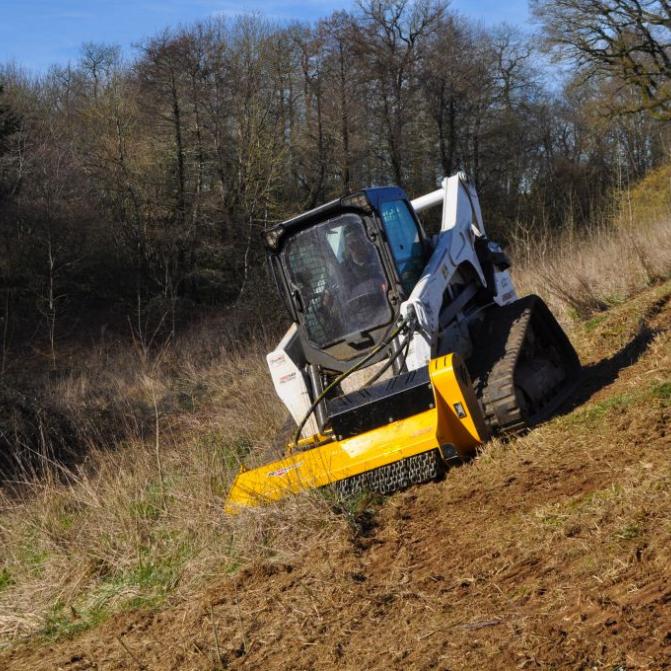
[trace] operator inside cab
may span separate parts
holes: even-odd
[[[343,292],[350,325],[355,328],[364,329],[369,327],[372,316],[388,310],[387,283],[376,249],[367,238],[362,226],[357,224],[348,226],[344,230],[344,247],[342,260],[340,264],[340,287]]]
[[[376,280],[375,285],[383,296],[386,285],[386,280],[377,258],[377,253],[373,245],[368,241],[362,228],[358,225],[349,225],[344,232],[344,248],[346,259],[342,262],[346,267],[344,275],[347,289],[356,291],[357,287],[365,282]]]
[[[291,238],[282,252],[292,289],[309,341],[321,349],[343,342],[361,341],[361,335],[383,327],[393,320],[393,309],[388,297],[388,282],[378,249],[368,237],[361,217],[354,213],[343,213],[300,231]]]

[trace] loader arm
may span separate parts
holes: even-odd
[[[511,302],[517,298],[509,273],[506,268],[496,269],[493,278],[487,279],[476,251],[476,240],[486,238],[476,190],[463,172],[445,179],[440,189],[415,199],[411,203],[416,212],[442,203],[441,228],[432,254],[421,277],[408,298],[401,307],[401,316],[406,317],[413,315],[416,319],[417,329],[410,346],[407,364],[411,370],[425,365],[431,358],[449,350],[462,351],[470,346],[465,341],[469,337],[458,325],[466,307],[480,288],[489,288],[494,301],[501,305]]]

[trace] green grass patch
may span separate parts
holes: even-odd
[[[0,592],[12,585],[14,581],[9,571],[5,566],[0,571]]]
[[[606,320],[606,315],[599,315],[593,317],[589,319],[584,323],[584,327],[587,332],[592,332],[601,324]]]
[[[42,573],[44,566],[50,555],[48,551],[40,546],[35,533],[31,533],[19,547],[16,557],[17,563],[29,572],[38,575]]]
[[[80,611],[59,601],[51,609],[47,614],[41,633],[45,638],[53,641],[64,638],[71,638],[80,633],[101,624],[111,616],[110,610],[100,607]]]
[[[72,529],[75,523],[75,519],[74,515],[67,513],[63,513],[58,517],[57,522],[58,526],[65,532],[66,532]]]
[[[150,521],[158,520],[164,511],[165,506],[170,498],[169,490],[175,483],[175,477],[164,477],[163,490],[160,482],[157,480],[149,482],[136,498],[132,499],[129,504],[128,510],[131,516],[135,518]]]
[[[138,608],[156,608],[162,605],[180,580],[184,566],[193,553],[193,544],[175,541],[169,553],[160,555],[161,547],[155,546],[147,546],[140,548],[139,562],[125,570],[105,576],[72,603],[57,602],[47,614],[41,634],[51,640],[71,637],[100,624],[116,612],[129,611]],[[166,535],[164,539],[165,545],[169,545],[170,538]]]
[[[622,347],[629,340],[635,337],[645,323],[650,310],[658,301],[669,294],[671,283],[667,282],[654,290],[645,292],[631,299],[618,295],[611,295],[604,297],[604,301],[608,306],[608,311],[590,317],[582,322],[584,332],[598,342],[617,348]]]
[[[544,526],[552,528],[558,528],[562,527],[566,520],[566,516],[557,514],[547,514],[542,517],[541,521]]]
[[[613,307],[624,304],[627,300],[627,296],[622,294],[610,294],[605,296],[604,297],[604,301],[609,307]]]
[[[616,500],[622,497],[624,491],[621,485],[614,484],[606,488],[593,491],[578,497],[572,500],[568,503],[568,508],[574,511],[582,511],[594,506],[601,505],[606,502]]]
[[[331,509],[348,518],[357,516],[367,511],[377,511],[383,504],[385,500],[385,496],[374,491],[366,490],[350,495],[344,495],[337,489],[335,485],[321,488],[310,493],[320,497],[328,504]]]
[[[195,554],[195,548],[193,544],[186,541],[171,540],[171,535],[167,534],[163,541],[158,541],[155,546],[141,548],[139,562],[133,567],[119,576],[120,581],[127,586],[152,591],[167,592],[174,588],[179,581],[184,565]],[[164,553],[160,552],[165,549],[169,550]]]
[[[665,382],[658,384],[654,385],[651,390],[651,395],[655,398],[659,399],[663,401],[665,405],[671,403],[671,382]]]
[[[636,399],[636,395],[628,393],[623,393],[582,407],[572,414],[567,416],[566,420],[570,425],[583,424],[587,426],[592,426],[604,418],[609,413],[614,410],[621,410],[632,404]]]
[[[128,612],[138,609],[143,609],[145,610],[158,608],[165,602],[166,594],[149,594],[147,595],[138,595],[131,598],[123,603],[120,610]]]
[[[626,541],[635,539],[641,535],[642,531],[641,527],[638,524],[632,523],[627,524],[615,533],[614,536],[617,539]]]
[[[158,506],[150,502],[141,500],[137,501],[131,501],[128,508],[130,516],[132,517],[144,520],[157,520],[160,516],[162,511],[161,506]]]
[[[200,446],[213,455],[220,461],[227,471],[233,470],[237,470],[239,466],[251,452],[253,447],[253,443],[248,437],[242,436],[233,439],[222,430],[212,430],[199,437],[198,442]]]
[[[628,392],[612,396],[603,400],[583,406],[564,418],[560,418],[560,421],[567,421],[570,425],[583,424],[592,426],[602,419],[612,411],[621,411],[634,404],[647,401],[651,399],[660,399],[664,405],[671,404],[671,382],[664,382],[632,392]]]

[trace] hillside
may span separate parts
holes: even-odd
[[[13,40],[0,40],[0,671],[443,670],[553,669],[671,671],[671,97],[671,1],[569,0],[502,4],[443,0],[366,0],[228,4],[220,2],[108,3],[110,11],[62,11],[75,0],[48,3],[49,11],[25,0],[0,14]],[[442,427],[450,426],[420,372],[388,384],[400,394],[359,405],[332,373],[348,358],[362,365],[380,356],[408,357],[415,316],[438,320],[438,350],[455,347],[471,367],[488,419],[516,421],[508,375],[516,359],[520,410],[551,408],[535,394],[563,382],[548,340],[536,331],[526,342],[550,356],[517,356],[526,315],[509,306],[499,316],[514,319],[507,343],[490,329],[491,263],[500,268],[503,259],[489,239],[506,251],[517,296],[539,295],[578,350],[585,369],[553,417],[522,436],[489,441],[438,481],[389,496],[327,487],[232,516],[227,500],[237,473],[277,458],[287,433],[287,409],[276,394],[266,361],[294,318],[301,320],[311,390],[325,386],[314,412],[329,411],[323,430],[346,436],[338,422],[368,426],[364,406],[417,442],[431,437],[423,417],[395,425],[396,406],[418,390]],[[300,453],[297,463],[266,468],[273,480],[301,478],[324,453]],[[289,394],[301,375],[270,355],[274,377]],[[423,457],[389,469],[395,482],[418,479]],[[412,285],[443,303],[401,308]],[[366,435],[342,444],[352,461],[365,457]],[[449,243],[428,244],[453,216],[459,222]],[[468,208],[484,217],[485,241],[468,228]],[[484,273],[460,264],[472,242]],[[403,314],[392,344],[381,324]],[[424,230],[417,233],[404,203],[414,202]],[[490,357],[498,362],[486,375],[475,368]],[[435,188],[447,178],[442,214]],[[512,298],[509,287],[496,281],[496,296]],[[378,341],[388,349],[362,354]],[[452,286],[438,292],[442,275]]]
[[[485,669],[671,669],[671,561],[668,550],[671,539],[671,468],[669,464],[671,404],[671,282],[665,282],[574,326],[571,332],[586,370],[575,398],[561,415],[518,440],[489,443],[475,461],[451,470],[443,482],[419,487],[384,500],[357,501],[349,510],[335,510],[317,494],[289,502],[277,511],[256,512],[237,521],[257,546],[257,554],[240,569],[229,563],[211,565],[199,588],[181,592],[178,581],[165,601],[152,607],[129,608],[78,629],[76,608],[61,614],[71,625],[0,653],[0,668],[30,671],[38,669]]]

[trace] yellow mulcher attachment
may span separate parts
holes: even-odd
[[[428,366],[429,378],[435,401],[429,409],[342,440],[329,436],[318,435],[288,446],[285,458],[251,470],[241,470],[233,484],[226,505],[227,512],[235,512],[241,508],[276,501],[288,495],[333,484],[346,493],[351,493],[369,485],[378,491],[393,490],[438,477],[448,460],[471,457],[477,446],[490,437],[466,367],[458,354],[453,353],[432,360]],[[391,478],[391,485],[383,483]]]

